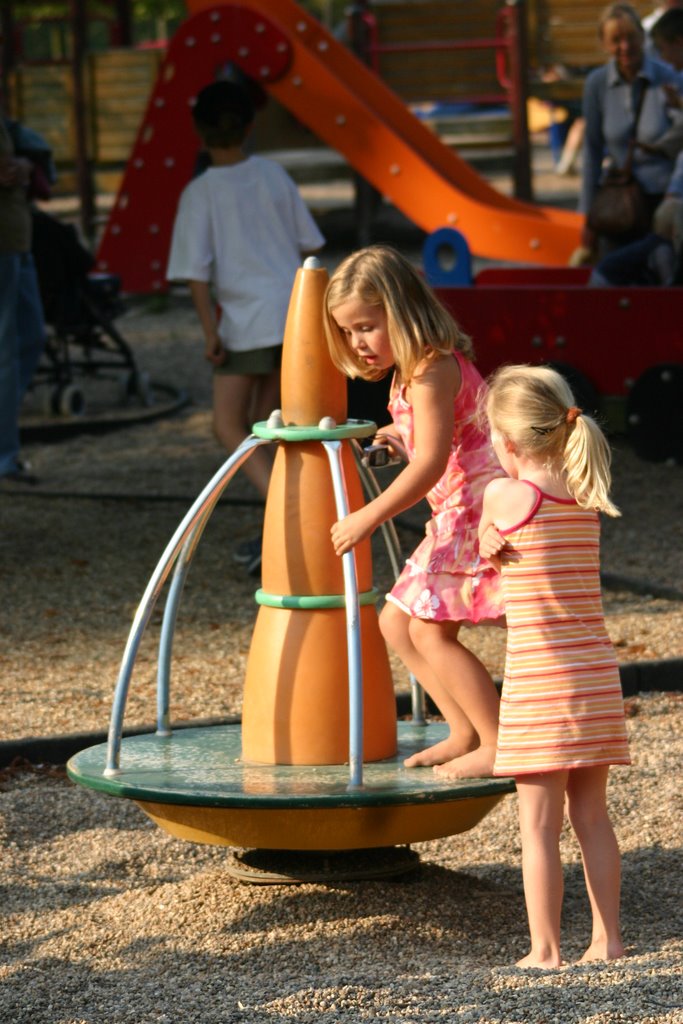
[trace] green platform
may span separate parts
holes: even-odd
[[[149,734],[123,738],[121,754],[121,773],[105,778],[106,744],[91,747],[75,755],[67,765],[68,776],[76,783],[113,796],[134,800],[155,822],[175,836],[195,841],[269,849],[357,849],[409,843],[452,834],[471,828],[506,794],[515,790],[512,779],[440,780],[430,768],[404,769],[403,758],[446,737],[446,726],[440,722],[421,726],[400,722],[398,726],[399,750],[394,758],[363,765],[363,788],[350,789],[348,765],[303,766],[246,764],[241,761],[241,726],[229,725],[179,729],[167,738]]]

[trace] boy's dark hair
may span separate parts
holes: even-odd
[[[683,39],[683,7],[673,7],[664,12],[651,28],[650,34],[654,41],[659,38],[667,42],[672,43],[679,39]]]
[[[228,148],[241,144],[245,139],[248,129],[254,118],[254,107],[248,94],[242,86],[232,81],[223,80],[214,82],[204,87],[197,96],[192,113],[194,124],[203,142],[207,147]]]

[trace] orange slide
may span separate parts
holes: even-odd
[[[473,252],[482,257],[547,264],[565,265],[578,240],[581,220],[577,214],[528,204],[501,195],[419,121],[386,85],[293,0],[239,0],[239,6],[261,13],[285,32],[292,44],[293,59],[287,75],[267,86],[270,93],[332,148],[342,153],[348,162],[415,223],[429,232],[444,226],[455,226],[464,233]],[[222,6],[214,0],[186,0],[191,13]]]
[[[526,203],[501,195],[419,121],[390,89],[317,21],[292,0],[187,0],[189,15],[171,41],[156,82],[96,257],[99,270],[119,273],[125,291],[142,292],[165,289],[165,269],[174,214],[180,192],[192,175],[196,148],[189,113],[190,100],[230,61],[243,69],[326,144],[341,153],[352,166],[405,215],[428,233],[450,225],[463,232],[473,253],[483,258],[558,266],[566,265],[579,240],[581,220],[579,214]]]

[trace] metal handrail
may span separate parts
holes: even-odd
[[[186,577],[191,555],[212,512],[227,484],[256,447],[273,442],[251,435],[244,441],[204,488],[182,520],[163,553],[148,583],[133,620],[122,659],[114,695],[108,737],[107,759],[104,774],[112,777],[120,772],[120,755],[124,712],[133,669],[141,641],[163,587],[177,559],[183,554],[183,568],[179,571],[166,629],[161,631],[165,653],[169,656],[173,630],[168,627],[174,622],[183,582]],[[158,704],[164,704],[164,698],[158,700]]]

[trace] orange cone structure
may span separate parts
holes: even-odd
[[[349,757],[349,694],[345,607],[277,607],[261,605],[252,639],[244,687],[242,724],[243,760],[276,764],[343,764]],[[265,594],[303,600],[344,594],[342,560],[334,554],[329,531],[337,517],[329,460],[319,440],[284,441],[278,445],[266,506],[263,541],[262,588]],[[317,427],[322,418],[331,417],[338,425],[346,422],[346,382],[330,360],[322,326],[323,297],[328,278],[325,269],[308,266],[297,271],[285,331],[282,372],[282,416],[285,426]],[[396,753],[396,719],[395,698],[386,648],[380,632],[373,603],[361,607],[364,730],[362,759],[373,762]],[[349,440],[342,443],[342,459],[350,511],[363,506],[363,493]],[[359,594],[373,590],[370,540],[355,548]]]

